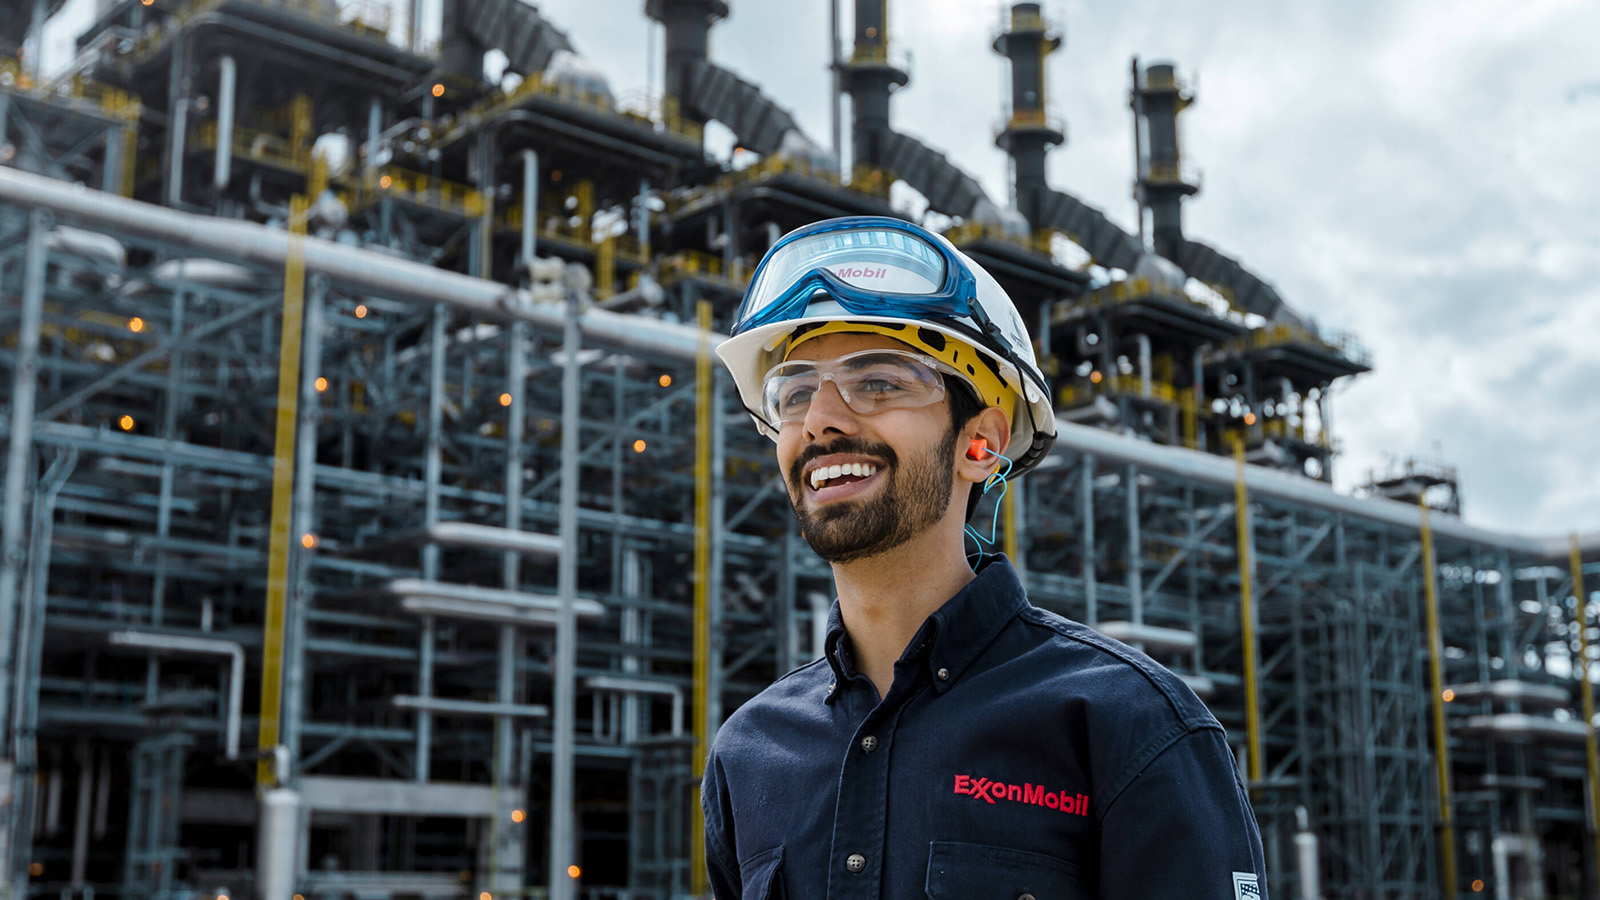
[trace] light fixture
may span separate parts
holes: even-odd
[[[136,316],[130,319],[128,323],[129,330],[135,333],[141,333],[145,327],[145,321],[141,318]]]
[[[567,873],[571,878],[576,879],[581,876],[581,868],[575,864],[568,866]]]
[[[520,824],[525,820],[526,814],[524,810],[520,809],[514,809],[511,814],[512,822]]]
[[[131,415],[125,415],[121,416],[118,422],[119,426],[125,431],[131,431],[135,425],[135,421]]]
[[[358,305],[355,309],[355,316],[359,319],[364,319],[368,313],[368,308],[364,305]],[[385,176],[386,179],[389,176]]]
[[[431,92],[433,97],[442,97],[445,90],[443,83],[435,83],[432,88]]]
[[[502,407],[509,407],[513,401],[513,397],[508,391],[499,395],[499,402]]]
[[[633,448],[636,453],[643,453],[647,447],[646,442],[642,439],[637,439],[633,444]]]
[[[316,391],[320,393],[326,391],[328,387],[328,380],[324,377],[319,376],[316,380],[314,384]]]
[[[318,543],[318,538],[313,534],[308,532],[302,535],[301,542],[302,546],[307,549],[314,549]]]
[[[670,387],[673,381],[673,380],[670,374],[663,374],[658,378],[658,382],[661,387]]]

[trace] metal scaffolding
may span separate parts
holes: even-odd
[[[778,232],[824,215],[888,213],[887,182],[779,150],[735,173],[706,160],[697,117],[716,97],[625,106],[598,85],[548,69],[500,92],[321,4],[206,0],[167,10],[111,3],[83,42],[105,52],[66,88],[0,77],[0,180],[0,369],[6,377],[0,555],[0,898],[44,894],[161,897],[199,891],[268,897],[541,895],[665,900],[699,891],[698,769],[726,713],[819,651],[832,574],[801,542],[770,454],[709,357],[752,266]],[[1559,898],[1594,889],[1595,736],[1588,669],[1600,536],[1540,541],[1490,533],[1414,503],[1332,492],[1325,385],[1366,367],[1349,348],[1284,323],[1245,324],[1143,275],[1102,285],[1050,256],[1051,229],[1022,236],[969,221],[951,231],[1028,309],[1065,418],[1057,448],[1007,503],[1005,540],[1035,601],[1134,645],[1182,676],[1229,728],[1262,825],[1274,893],[1421,899],[1479,879],[1500,895]],[[739,79],[704,62],[706,4],[658,4],[685,44],[671,54],[687,93]],[[534,48],[569,42],[522,3],[480,3],[456,41],[483,43],[490,11]],[[1034,53],[1049,42],[1044,22],[1021,16]],[[1014,146],[1035,123],[1019,105],[1008,123]],[[722,102],[773,103],[742,81]],[[299,73],[296,52],[327,61],[321,80]]]

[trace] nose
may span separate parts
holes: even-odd
[[[846,434],[853,433],[856,428],[856,418],[833,379],[827,377],[812,398],[803,421],[807,440],[815,440],[829,431]]]

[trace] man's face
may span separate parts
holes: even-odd
[[[804,419],[784,425],[778,435],[777,456],[803,536],[817,554],[832,564],[868,558],[905,543],[942,519],[952,503],[954,481],[953,466],[956,432],[950,425],[947,398],[925,407],[889,409],[869,415],[856,414],[845,402],[833,382],[824,382],[814,397]],[[833,333],[804,342],[789,358],[795,360],[826,360],[867,349],[912,349],[883,335]],[[834,466],[866,467],[867,476],[845,474],[818,486],[813,478],[814,470]]]

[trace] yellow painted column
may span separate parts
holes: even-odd
[[[299,388],[305,278],[304,251],[308,197],[292,197],[285,271],[273,464],[266,608],[263,629],[263,646],[257,776],[258,786],[269,786],[285,773],[274,773],[272,750],[279,743],[283,652],[291,530],[295,442]]]
[[[1425,595],[1436,765],[1437,769],[1437,787],[1440,803],[1440,843],[1446,897],[1457,897],[1457,875],[1455,861],[1453,810],[1451,796],[1450,758],[1444,708],[1442,662],[1442,638],[1438,607],[1435,562],[1428,508],[1419,497],[1422,552],[1423,579]]]
[[[1586,751],[1591,822],[1600,822],[1600,749],[1597,745],[1597,735],[1593,725],[1595,713],[1593,684],[1590,679],[1587,631],[1587,599],[1582,577],[1582,562],[1578,538],[1575,532],[1571,537],[1570,562],[1573,591],[1576,600],[1575,621],[1579,638],[1579,659],[1578,670],[1583,721],[1586,726]],[[1591,833],[1595,863],[1600,872],[1600,825],[1596,825]]]
[[[1246,466],[1243,440],[1235,432],[1232,436],[1236,466],[1236,482],[1235,489],[1237,540],[1241,583],[1240,594],[1240,609],[1244,664],[1244,683],[1246,699],[1247,749],[1247,778],[1252,787],[1264,778],[1264,767],[1260,715],[1258,671],[1251,556],[1251,527],[1249,513],[1248,491],[1245,478]]]
[[[694,693],[693,746],[692,765],[699,771],[703,771],[708,751],[710,676],[710,586],[711,538],[710,533],[711,491],[713,373],[711,355],[712,304],[702,299],[698,304],[699,344],[696,361],[696,409],[694,606],[693,617],[694,639],[693,685]],[[704,837],[704,817],[697,787],[693,804],[691,826],[691,893],[699,897],[707,892]]]

